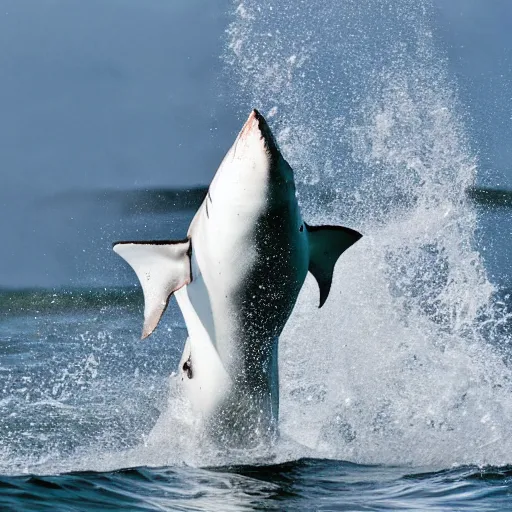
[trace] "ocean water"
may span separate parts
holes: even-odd
[[[280,341],[280,438],[274,445],[251,450],[215,449],[196,436],[188,405],[172,384],[187,332],[174,300],[155,334],[140,342],[143,299],[133,274],[110,250],[111,241],[126,238],[183,238],[201,193],[194,189],[164,194],[134,186],[127,193],[94,187],[50,195],[51,219],[76,219],[79,229],[66,222],[45,249],[58,256],[42,282],[55,282],[55,286],[11,285],[0,292],[0,511],[140,510],[508,510],[512,502],[512,404],[511,317],[508,209],[476,208],[465,190],[486,180],[486,168],[464,88],[444,45],[438,4],[415,0],[327,0],[320,2],[244,0],[225,5],[227,22],[219,63],[226,91],[222,101],[238,104],[241,120],[252,106],[266,114],[285,155],[295,170],[300,205],[309,224],[338,223],[360,230],[365,237],[339,260],[329,301],[318,311],[316,284],[309,276]]]

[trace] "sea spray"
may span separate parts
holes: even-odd
[[[252,107],[260,108],[276,131],[285,156],[294,168],[302,210],[307,222],[344,224],[363,231],[365,237],[339,260],[329,301],[318,311],[318,288],[310,277],[280,341],[281,437],[278,444],[267,449],[225,453],[207,446],[197,434],[189,408],[175,388],[173,378],[167,395],[168,374],[176,367],[186,334],[178,308],[171,303],[168,329],[160,329],[145,346],[138,341],[142,305],[131,293],[125,313],[102,299],[91,314],[81,302],[79,313],[50,310],[40,319],[8,315],[2,327],[9,361],[1,381],[2,435],[0,462],[3,473],[56,473],[86,469],[106,470],[134,466],[222,465],[232,463],[257,464],[310,457],[333,458],[359,462],[447,467],[457,463],[504,464],[512,462],[511,375],[507,362],[507,304],[497,302],[474,240],[478,217],[463,193],[474,181],[478,163],[465,132],[464,115],[433,29],[433,9],[427,2],[366,0],[309,2],[245,0],[234,4],[233,20],[226,36],[227,77],[243,118]],[[28,292],[8,307],[19,313],[36,296]]]
[[[276,126],[283,153],[295,169],[302,209],[312,223],[328,222],[352,226],[365,234],[361,243],[338,262],[332,296],[322,310],[316,311],[317,291],[314,281],[308,280],[280,342],[282,432],[321,455],[360,462],[448,466],[455,463],[506,464],[512,456],[510,417],[512,410],[510,379],[512,375],[496,345],[483,336],[482,321],[499,323],[507,320],[493,301],[494,291],[474,243],[477,215],[465,197],[465,189],[474,183],[477,163],[464,130],[463,116],[454,85],[447,74],[447,65],[431,29],[433,7],[427,2],[309,2],[237,1],[233,22],[229,28],[226,61],[241,88],[240,101],[268,113]]]

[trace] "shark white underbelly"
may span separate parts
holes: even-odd
[[[204,200],[192,221],[185,241],[123,242],[114,244],[114,250],[132,265],[143,287],[145,300],[144,338],[156,327],[171,295],[175,293],[186,323],[189,334],[180,364],[180,374],[186,394],[209,436],[220,442],[245,446],[267,440],[277,434],[279,403],[278,359],[278,339],[292,310],[309,269],[320,285],[320,307],[328,296],[335,264],[340,254],[362,236],[349,228],[333,226],[311,227],[302,220],[297,202],[292,169],[282,156],[265,120],[257,111],[253,111],[219,168]]]

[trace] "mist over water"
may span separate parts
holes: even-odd
[[[228,67],[236,74],[246,100],[271,118],[284,154],[294,168],[302,209],[307,222],[343,224],[361,231],[365,237],[338,261],[331,297],[322,310],[316,311],[317,285],[309,278],[280,342],[282,431],[320,455],[367,463],[429,465],[448,467],[454,464],[507,464],[511,458],[511,373],[503,358],[508,341],[497,336],[508,317],[494,300],[495,288],[489,281],[480,255],[475,248],[476,213],[465,199],[464,189],[474,183],[478,163],[465,135],[464,115],[432,29],[433,7],[429,2],[324,2],[320,5],[248,0],[235,5],[235,19],[229,30]]]

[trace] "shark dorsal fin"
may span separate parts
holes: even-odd
[[[144,323],[142,335],[142,339],[148,337],[156,328],[172,294],[192,281],[191,264],[191,243],[188,239],[180,241],[117,242],[113,244],[113,250],[129,263],[135,272],[141,284],[143,290],[145,306],[144,311]]]
[[[308,269],[313,275],[318,283],[320,291],[320,300],[319,307],[321,308],[327,299],[331,286],[335,264],[341,254],[362,237],[360,233],[352,229],[340,226],[310,226],[305,223],[309,242],[309,265]]]

